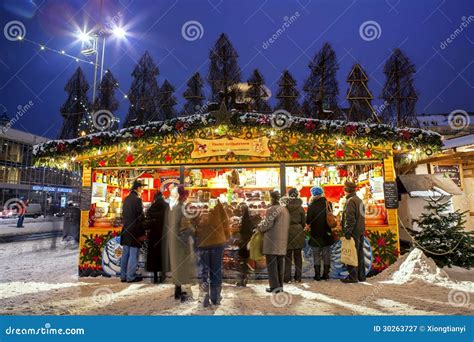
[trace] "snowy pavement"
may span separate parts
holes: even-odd
[[[173,299],[173,284],[154,285],[148,281],[132,284],[122,283],[116,278],[77,278],[77,247],[63,245],[60,238],[4,244],[0,244],[0,263],[3,267],[0,282],[0,314],[40,315],[53,314],[93,315],[97,314],[118,315],[298,315],[464,315],[474,314],[474,284],[465,280],[472,280],[474,272],[456,268],[447,272],[432,269],[423,256],[412,252],[401,265],[363,283],[357,284],[344,284],[336,280],[317,282],[308,279],[299,284],[285,285],[285,292],[277,295],[265,293],[266,281],[253,281],[245,288],[237,288],[229,281],[224,284],[222,305],[204,309],[199,301],[199,285],[191,286],[194,299],[181,304]],[[461,281],[454,281],[459,276]]]
[[[33,234],[49,232],[54,231],[61,231],[63,228],[63,218],[60,218],[48,216],[49,217],[29,218],[25,218],[24,224],[24,228],[16,228],[17,219],[0,219],[0,242],[3,237],[15,236],[20,235],[29,235]]]

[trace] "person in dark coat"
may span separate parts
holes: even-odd
[[[356,194],[357,185],[355,183],[347,181],[344,186],[344,190],[346,197],[346,201],[342,216],[342,230],[346,239],[354,238],[357,251],[358,265],[357,267],[347,265],[347,267],[349,274],[347,278],[341,280],[342,282],[349,283],[355,283],[366,280],[364,256],[365,217],[365,208],[362,200]]]
[[[145,225],[148,232],[148,241],[147,260],[146,267],[148,272],[153,272],[154,276],[154,283],[158,283],[158,272],[160,272],[160,282],[164,282],[166,269],[164,262],[163,251],[165,246],[164,235],[165,218],[169,209],[169,205],[165,200],[162,192],[158,191],[155,195],[153,202],[147,211]]]
[[[239,247],[238,256],[239,256],[240,276],[237,286],[246,286],[248,279],[249,268],[248,264],[250,255],[250,251],[248,250],[247,246],[252,236],[254,227],[250,216],[250,212],[247,203],[241,203],[238,208],[239,212],[239,216],[241,216],[241,224],[239,230],[239,239],[238,243]]]
[[[305,212],[302,205],[303,203],[299,197],[299,193],[297,189],[293,188],[288,191],[288,197],[283,200],[289,212],[290,218],[290,224],[286,257],[285,260],[285,273],[284,282],[290,282],[291,278],[292,260],[294,260],[295,268],[294,282],[301,282],[302,274],[302,249],[304,248],[305,240],[305,233],[304,231],[306,222],[305,217]]]
[[[309,244],[312,249],[314,263],[315,275],[314,280],[319,281],[322,279],[326,280],[329,278],[330,262],[330,248],[334,241],[331,230],[327,223],[327,209],[332,210],[332,206],[330,202],[325,199],[323,189],[316,186],[311,189],[311,195],[310,202],[307,213],[306,222],[310,227],[310,237]],[[321,278],[321,260],[323,263],[323,275]]]
[[[123,205],[123,227],[121,235],[121,245],[123,246],[123,250],[121,260],[121,282],[138,282],[142,280],[142,277],[137,276],[136,273],[138,266],[138,260],[140,248],[145,235],[144,223],[143,204],[140,197],[143,189],[143,184],[138,181],[135,181],[132,186],[130,193],[125,199]]]

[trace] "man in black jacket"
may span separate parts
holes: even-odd
[[[121,235],[121,244],[123,247],[123,251],[121,259],[121,282],[138,282],[142,280],[142,278],[136,275],[139,253],[141,246],[141,240],[145,235],[143,204],[140,197],[143,189],[143,184],[138,181],[135,181],[132,186],[130,193],[125,199],[123,205],[123,227]]]
[[[357,251],[358,265],[357,267],[347,265],[347,268],[349,272],[349,276],[341,281],[347,283],[355,283],[366,280],[365,272],[364,253],[365,220],[365,208],[363,202],[356,194],[357,185],[355,183],[347,181],[344,186],[344,190],[346,197],[346,201],[342,216],[342,227],[343,233],[346,239],[354,238]]]

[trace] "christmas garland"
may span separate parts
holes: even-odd
[[[232,111],[224,124],[220,123],[221,119],[212,113],[195,115],[163,121],[158,121],[114,131],[101,132],[69,140],[54,140],[34,146],[33,152],[38,164],[59,164],[59,161],[75,160],[76,156],[87,155],[91,166],[134,164],[156,161],[163,163],[175,163],[184,161],[188,158],[194,147],[192,140],[196,138],[209,139],[224,137],[244,137],[249,139],[267,135],[270,139],[269,147],[272,152],[272,160],[304,159],[335,160],[379,159],[385,157],[380,146],[391,144],[394,151],[421,150],[425,155],[430,155],[441,147],[441,135],[424,129],[410,128],[397,128],[383,124],[309,119],[287,115],[280,116]],[[249,158],[244,156],[237,156],[230,151],[226,158],[239,161]],[[132,148],[136,151],[132,154],[125,150]],[[109,151],[111,155],[102,158]],[[123,147],[117,152],[117,146]]]

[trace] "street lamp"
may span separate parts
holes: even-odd
[[[81,49],[81,53],[86,56],[89,56],[95,54],[96,58],[94,70],[94,74],[93,95],[92,102],[94,102],[96,97],[97,79],[98,68],[99,62],[99,37],[102,36],[102,40],[100,71],[100,80],[101,82],[103,77],[104,71],[104,65],[105,51],[106,37],[107,33],[111,34],[119,39],[125,38],[127,34],[125,30],[121,27],[117,26],[107,32],[104,30],[99,31],[99,34],[86,32],[87,31],[78,31],[77,38],[83,43],[83,48]]]

